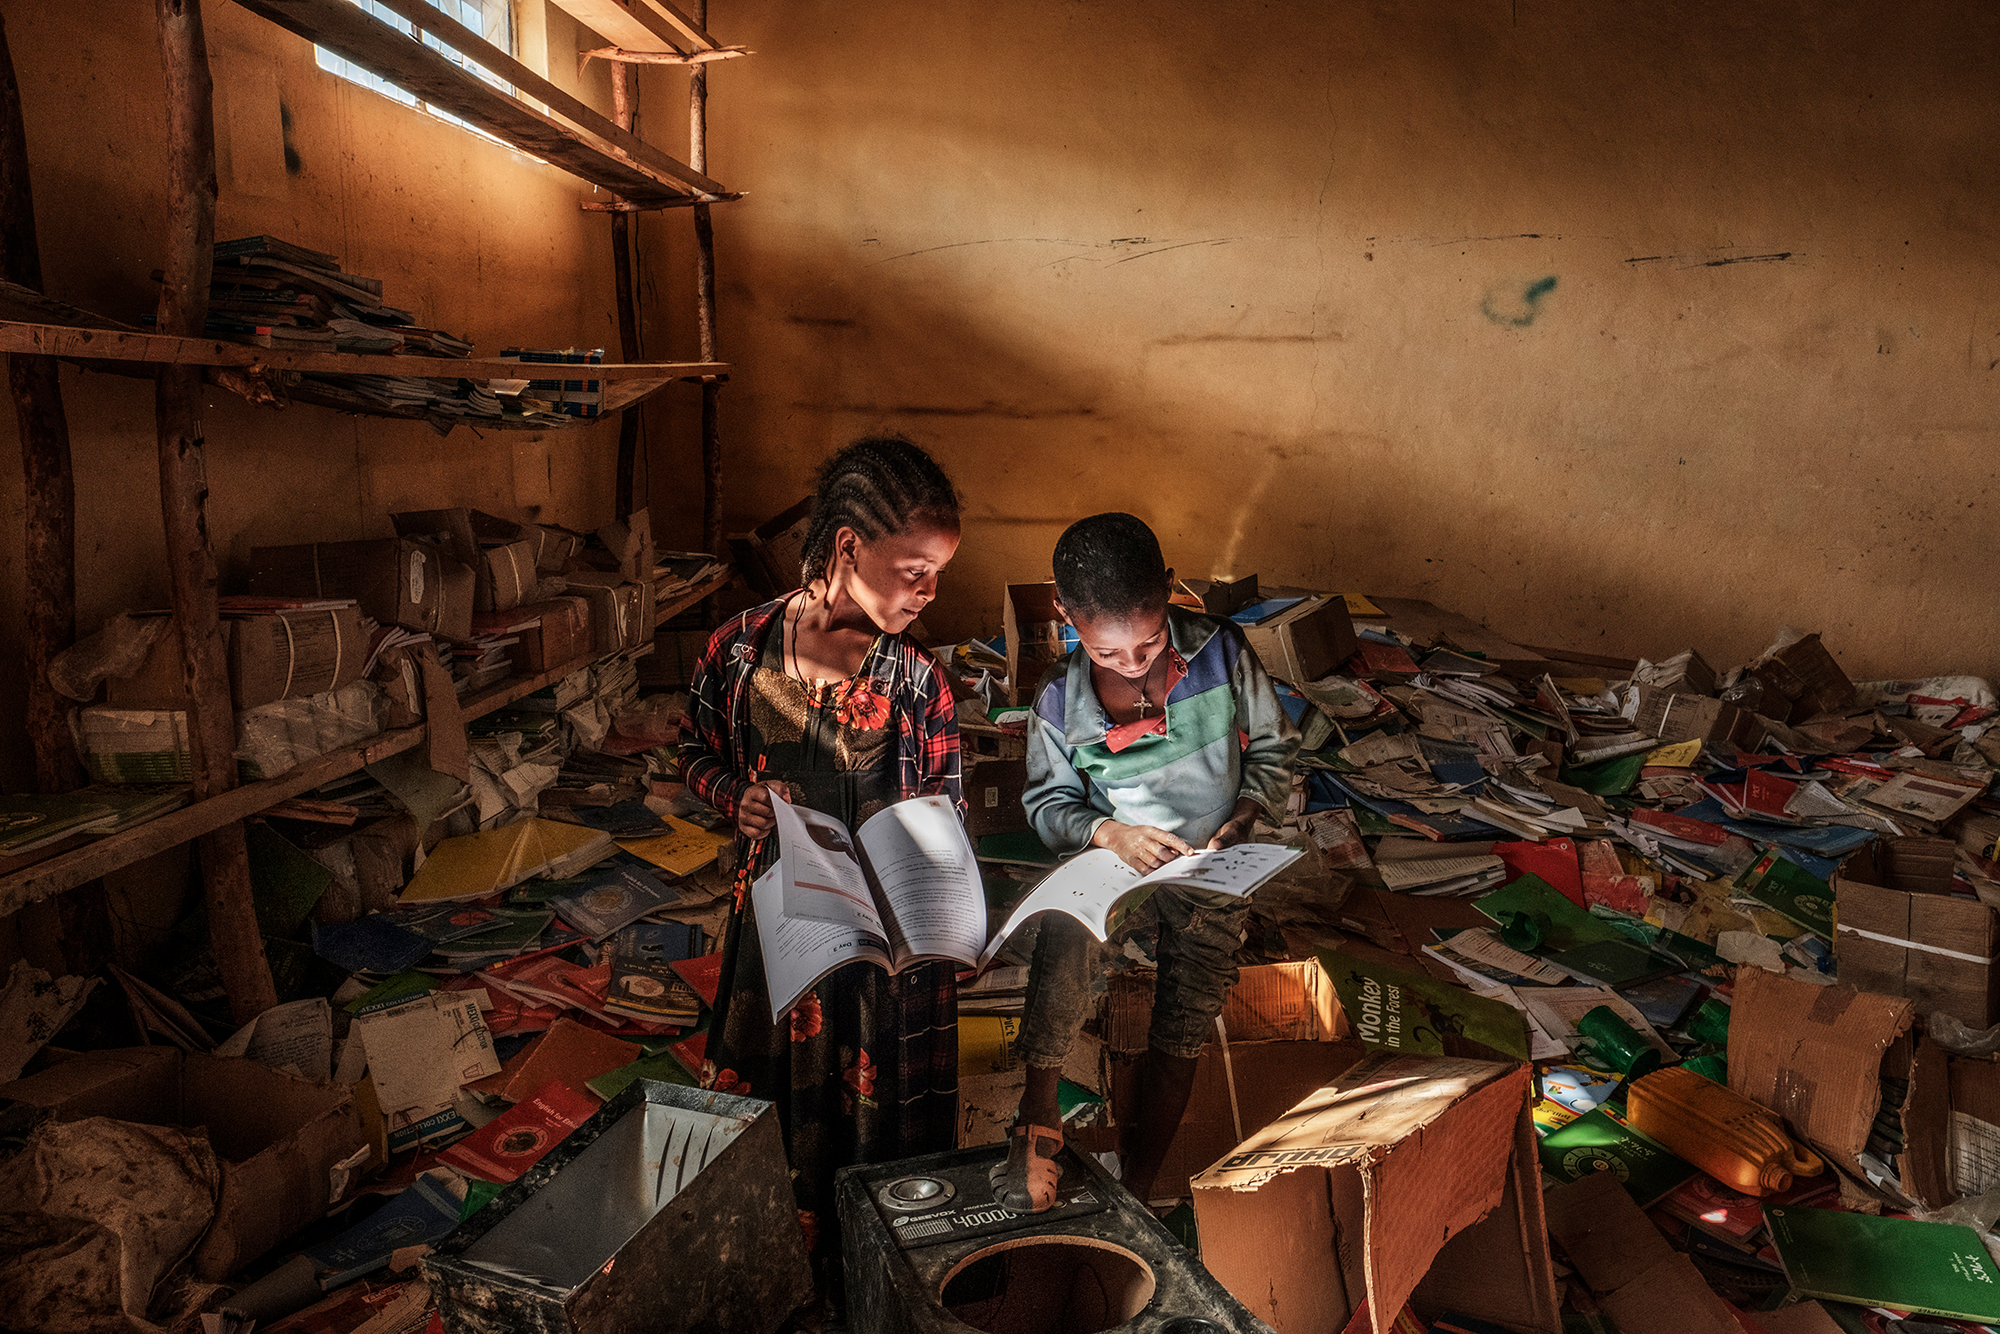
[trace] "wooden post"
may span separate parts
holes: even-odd
[[[632,251],[632,220],[630,212],[621,210],[611,214],[615,294],[622,360],[628,363],[643,360],[637,314]],[[639,448],[642,422],[640,409],[635,405],[621,411],[617,473],[616,515],[622,521],[638,507],[636,495]],[[613,61],[610,66],[614,124],[629,132],[633,126],[628,65]]]
[[[719,434],[719,381],[710,377],[701,383],[701,452],[703,475],[702,547],[714,555],[723,553],[721,498],[722,461]],[[709,360],[716,345],[716,306],[713,231],[709,205],[699,202],[693,206],[697,269],[698,333],[704,360]],[[706,140],[707,66],[699,63],[692,68],[690,80],[690,165],[705,175]],[[698,27],[707,28],[707,0],[692,0],[691,16]]]
[[[80,784],[83,773],[65,723],[65,706],[48,683],[48,661],[73,642],[75,627],[75,555],[74,484],[69,436],[56,359],[44,356],[13,355],[7,358],[9,383],[17,419],[23,465],[26,592],[23,668],[26,723],[39,791],[50,793],[69,791]],[[21,99],[4,26],[0,17],[0,278],[40,291],[43,287]]]
[[[180,632],[184,672],[190,697],[189,722],[195,800],[212,799],[236,784],[235,722],[218,615],[217,574],[208,530],[201,370],[197,367],[162,366],[155,386],[160,478],[171,603]],[[212,267],[217,179],[211,83],[200,0],[155,0],[166,95],[168,209],[164,279],[158,306],[159,328],[166,334],[199,338],[205,325]],[[215,958],[237,1022],[245,1022],[278,1003],[255,916],[243,825],[238,821],[204,836],[198,843]]]

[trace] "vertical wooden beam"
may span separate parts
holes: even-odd
[[[631,363],[643,360],[637,315],[632,246],[632,214],[625,210],[614,210],[611,215],[616,307],[623,361]],[[618,459],[616,509],[617,518],[625,519],[635,510],[641,421],[641,412],[635,405],[621,411]],[[610,64],[614,124],[629,132],[633,127],[629,65],[615,61]]]
[[[73,642],[75,627],[75,554],[74,485],[69,436],[56,359],[50,357],[17,355],[7,358],[8,379],[17,419],[23,467],[26,590],[23,670],[26,723],[39,791],[50,793],[68,791],[79,785],[83,773],[65,723],[65,706],[48,683],[48,661]],[[20,91],[4,27],[0,17],[0,278],[40,291],[43,287]]]
[[[719,432],[719,381],[709,378],[701,383],[701,451],[703,475],[702,543],[705,551],[722,554],[721,489],[722,465]],[[710,360],[716,345],[716,307],[713,229],[708,204],[693,205],[697,268],[698,330],[703,359]],[[707,65],[693,65],[690,80],[690,165],[705,175],[706,158]],[[698,27],[707,28],[707,0],[693,0],[691,16]]]
[[[190,698],[189,723],[195,799],[212,798],[236,784],[235,721],[219,624],[217,576],[208,527],[201,369],[197,367],[162,366],[155,385],[160,478],[171,602],[181,636],[184,671]],[[166,334],[199,338],[205,325],[212,268],[217,177],[213,122],[213,95],[200,0],[155,0],[166,97],[168,207],[164,280],[158,305],[158,327]],[[239,821],[204,836],[198,844],[215,958],[237,1022],[245,1022],[278,1003],[255,916],[243,826]]]

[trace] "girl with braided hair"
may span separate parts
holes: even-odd
[[[801,588],[733,619],[714,633],[696,669],[680,739],[683,777],[697,794],[736,821],[739,869],[707,1053],[711,1085],[776,1102],[784,1129],[801,1217],[823,1286],[839,1282],[832,1185],[836,1168],[950,1149],[956,1108],[957,1043],[954,965],[934,962],[891,977],[870,963],[851,964],[828,976],[774,1023],[748,886],[773,860],[773,788],[782,783],[790,800],[837,817],[852,831],[884,805],[917,796],[947,794],[963,806],[954,701],[939,664],[905,632],[932,598],[959,541],[959,499],[936,462],[906,439],[873,437],[848,445],[822,468],[804,549]]]

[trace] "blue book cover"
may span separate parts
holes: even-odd
[[[416,1244],[437,1242],[458,1225],[460,1200],[426,1173],[369,1217],[326,1242],[307,1248],[304,1253],[314,1262],[322,1289],[332,1289],[386,1266],[396,1250]]]

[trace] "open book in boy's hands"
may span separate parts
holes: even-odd
[[[1250,894],[1301,855],[1302,849],[1275,844],[1243,843],[1225,849],[1200,851],[1173,860],[1144,876],[1108,848],[1093,849],[1066,862],[1023,899],[985,948],[978,962],[982,968],[1013,933],[1033,915],[1055,909],[1075,917],[1100,940],[1106,940],[1129,913],[1145,902],[1156,887],[1170,884],[1242,897]]]
[[[840,821],[774,794],[778,857],[751,890],[774,1020],[781,1018],[819,980],[846,963],[865,959],[894,974],[923,961],[950,960],[970,966],[979,960],[986,933],[986,904],[978,864],[953,801],[943,796],[914,798],[884,808],[851,835]]]

